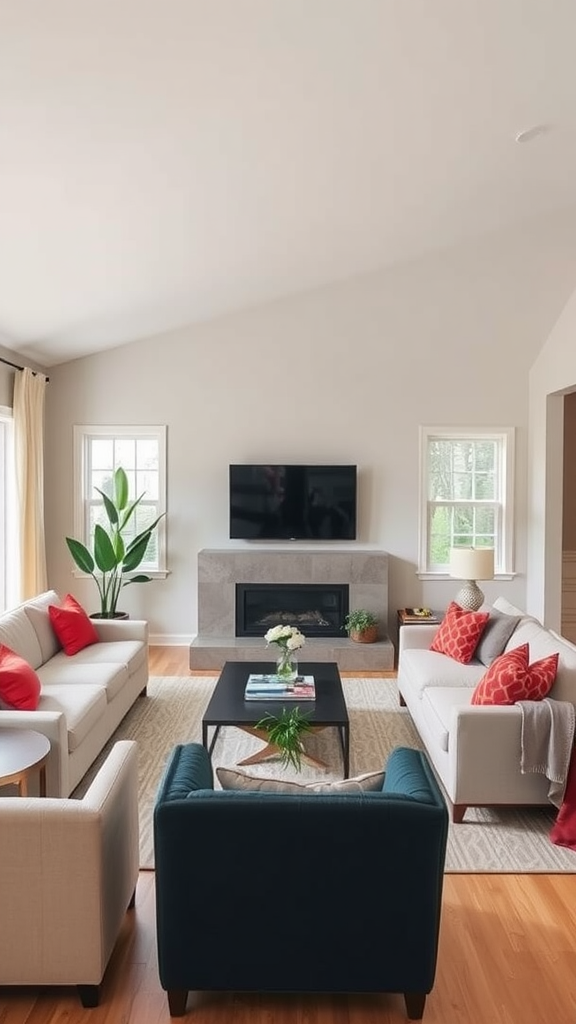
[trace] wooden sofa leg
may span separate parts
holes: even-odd
[[[188,990],[182,989],[171,989],[167,991],[170,1015],[174,1017],[183,1016],[185,1012],[188,994]]]
[[[78,985],[77,988],[78,993],[81,1003],[84,1008],[93,1008],[99,1006],[100,996],[100,985]]]
[[[139,697],[143,697],[147,696],[147,686],[146,686],[140,691],[139,696]]]
[[[406,992],[404,995],[408,1019],[413,1020],[419,1020],[423,1017],[426,1000],[426,993],[410,993]]]
[[[406,705],[406,703],[401,693],[399,693],[399,704],[401,707],[405,707]]]
[[[136,889],[134,889],[127,908],[129,910],[133,909],[135,907],[136,895]]]
[[[452,807],[452,819],[453,823],[458,824],[463,822],[464,816],[467,809],[467,805],[455,804]]]

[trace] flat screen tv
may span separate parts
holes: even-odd
[[[229,468],[229,511],[231,539],[264,540],[356,540],[357,470],[356,465],[258,465],[236,464]]]

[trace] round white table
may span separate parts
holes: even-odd
[[[4,727],[0,729],[0,786],[15,784],[18,788],[18,795],[23,796],[28,796],[28,783],[30,774],[37,769],[39,776],[40,796],[46,797],[46,764],[50,750],[50,741],[42,733],[32,730]]]

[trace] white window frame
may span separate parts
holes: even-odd
[[[155,439],[158,444],[159,472],[159,486],[157,507],[159,515],[166,512],[166,425],[147,425],[143,426],[127,425],[122,426],[114,425],[74,425],[74,536],[90,548],[90,539],[87,535],[89,518],[87,512],[90,483],[88,474],[89,462],[89,447],[92,440],[134,438],[140,440]],[[160,520],[156,530],[158,561],[157,567],[138,567],[132,575],[143,572],[154,579],[164,578],[168,575],[166,549],[166,516]],[[74,576],[82,577],[86,575],[79,570],[74,570]]]
[[[447,440],[494,441],[499,445],[498,494],[499,515],[497,515],[495,549],[495,579],[512,579],[514,575],[513,555],[514,549],[514,483],[515,431],[513,427],[485,428],[434,427],[420,426],[419,519],[419,553],[418,576],[422,579],[448,578],[448,566],[432,570],[429,559],[429,537],[430,507],[428,481],[429,476],[428,457],[429,442],[433,439]],[[466,501],[454,503],[466,505]]]

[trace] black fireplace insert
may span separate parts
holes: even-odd
[[[263,636],[267,630],[279,624],[297,626],[305,636],[316,637],[343,636],[343,624],[349,609],[349,584],[240,584],[236,586],[236,636],[241,637]]]

